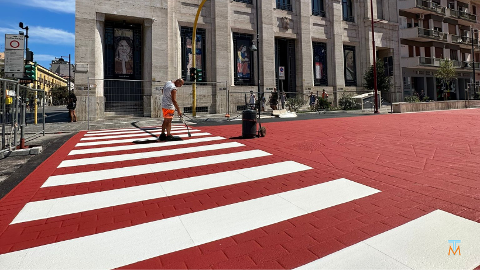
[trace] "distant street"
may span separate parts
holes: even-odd
[[[66,105],[64,106],[45,106],[46,122],[47,123],[69,122],[68,109],[67,110]],[[31,110],[27,110],[27,116],[26,114],[27,124],[31,124],[34,123],[34,111],[33,109]],[[38,122],[41,123],[42,111],[42,107],[38,107]]]

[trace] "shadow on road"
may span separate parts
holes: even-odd
[[[137,125],[138,122],[132,122],[131,125],[136,128],[138,128],[138,129],[143,131],[151,136],[155,138],[157,138],[159,137],[149,131],[150,130],[156,130],[156,128],[143,128]]]
[[[45,109],[45,116],[46,114],[45,122],[48,123],[60,123],[64,122],[65,123],[70,122],[69,114],[68,109],[64,106],[46,106]],[[32,110],[28,109],[26,112],[26,119],[27,125],[29,124],[33,124],[34,122],[34,116],[35,114],[33,108]],[[38,123],[42,123],[43,122],[42,115],[43,111],[41,107],[39,107],[37,113],[37,119]]]

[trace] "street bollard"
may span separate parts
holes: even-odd
[[[13,112],[14,112],[12,125],[12,129],[14,132],[14,138],[13,147],[16,148],[17,146],[17,142],[18,134],[17,136],[18,130],[18,121],[19,113],[18,115],[19,110],[19,106],[20,100],[19,101],[20,87],[20,83],[18,82],[16,86],[16,92],[15,99],[15,103]]]
[[[43,126],[42,130],[43,134],[44,137],[45,135],[45,91],[43,91],[43,95],[42,108],[42,112]]]
[[[38,118],[37,114],[38,110],[37,97],[37,91],[35,91],[35,97],[34,112],[34,123],[36,126],[38,122]]]
[[[1,150],[5,149],[6,145],[6,84],[8,83],[4,82],[3,83],[3,93],[5,93],[4,100],[3,98],[2,105],[2,146]]]
[[[21,106],[20,123],[21,136],[20,139],[20,145],[19,149],[24,149],[26,148],[25,143],[25,132],[24,128],[25,124],[26,108],[26,104],[22,102]]]

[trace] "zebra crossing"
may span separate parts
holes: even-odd
[[[153,201],[158,204],[180,196],[192,195],[193,199],[222,188],[235,188],[244,184],[274,181],[299,182],[304,175],[315,171],[313,167],[275,155],[263,150],[205,132],[200,129],[191,130],[193,138],[188,138],[184,126],[174,125],[171,132],[186,139],[182,141],[135,144],[136,140],[147,140],[160,133],[157,128],[104,130],[86,132],[59,163],[56,170],[41,184],[39,196],[26,203],[13,218],[9,226],[27,231],[34,225],[46,226],[56,221],[69,222],[96,214],[96,219],[90,223],[99,222],[103,215],[112,215],[111,220],[118,219],[131,205],[141,209]],[[118,225],[103,231],[88,232],[78,236],[73,233],[63,240],[58,237],[53,240],[31,244],[13,251],[0,252],[0,269],[112,269],[126,266],[197,247],[271,226],[288,224],[295,219],[307,219],[312,214],[374,196],[383,191],[345,178],[340,178],[278,191],[270,191],[267,184],[265,191],[228,203],[205,206],[199,210],[192,210],[172,216],[166,215],[143,222]],[[344,269],[375,268],[414,269],[435,267],[464,269],[473,268],[480,264],[480,251],[474,247],[480,240],[480,224],[438,210],[398,227],[367,239],[316,260],[304,259],[297,266],[302,269]],[[443,254],[443,239],[461,237],[464,251],[462,259],[451,260]],[[203,172],[199,175],[182,175],[181,171],[196,169]],[[128,180],[132,183],[128,185],[110,188],[107,184],[112,184]],[[78,189],[83,191],[75,196],[61,191]],[[409,250],[419,245],[421,250]],[[104,191],[97,189],[106,184]],[[143,182],[132,181],[140,177]],[[81,229],[82,223],[73,228]]]

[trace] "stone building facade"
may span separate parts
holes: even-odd
[[[244,101],[244,93],[256,92],[259,81],[261,90],[270,93],[274,87],[294,95],[327,90],[333,102],[337,102],[344,91],[350,94],[365,91],[363,87],[363,75],[372,64],[373,49],[371,32],[370,1],[356,0],[260,0],[244,0],[219,0],[206,2],[198,23],[196,58],[204,83],[198,85],[197,106],[210,113],[222,113],[240,110]],[[141,107],[142,115],[158,117],[160,88],[166,80],[184,77],[188,83],[179,92],[180,106],[187,110],[191,109],[192,87],[188,84],[191,66],[192,48],[191,32],[200,0],[123,1],[117,0],[76,0],[76,69],[75,78],[79,117],[85,119],[88,110],[91,119],[103,118],[110,110],[117,110],[110,102],[121,94],[127,93],[127,98],[117,101],[121,108],[127,99]],[[390,100],[401,101],[403,94],[400,61],[399,26],[397,0],[373,0],[377,57],[386,62],[393,84],[391,91],[383,96]],[[259,63],[257,63],[257,51],[252,51],[252,44],[256,44],[256,20],[258,14],[259,24]],[[284,67],[285,81],[280,81],[280,67]],[[230,92],[229,108],[227,108],[226,88]]]

